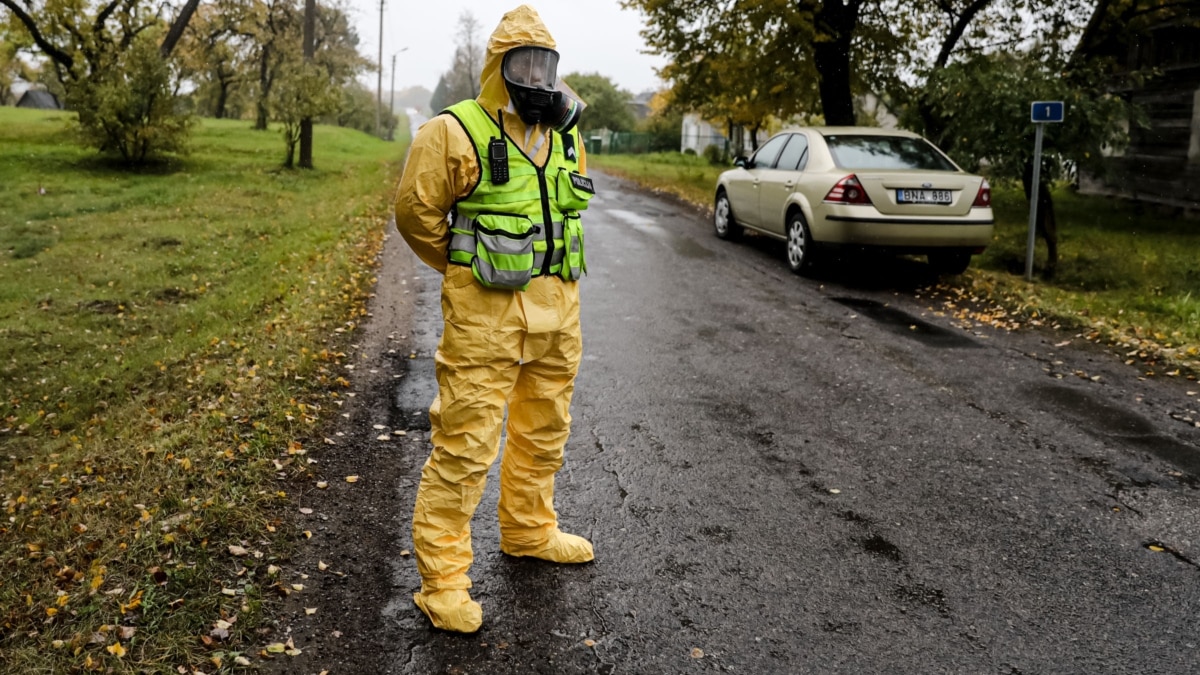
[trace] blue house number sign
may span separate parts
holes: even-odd
[[[1061,101],[1038,101],[1031,104],[1031,121],[1037,123],[1061,123],[1064,119],[1064,103]]]

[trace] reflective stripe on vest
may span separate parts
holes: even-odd
[[[455,264],[472,266],[478,279],[486,286],[524,289],[521,274],[530,277],[542,274],[543,270],[570,280],[578,280],[583,273],[581,232],[576,211],[565,211],[549,191],[559,173],[578,168],[564,157],[562,135],[550,131],[550,152],[544,172],[544,180],[539,181],[538,169],[505,134],[508,158],[509,181],[499,185],[492,183],[488,151],[488,143],[501,135],[499,126],[474,100],[467,100],[450,107],[446,111],[458,120],[475,147],[480,171],[479,181],[470,195],[455,203],[450,230],[449,261]],[[564,239],[564,218],[568,213],[574,217],[575,239]],[[532,239],[532,269],[510,270],[530,259],[527,245]],[[570,247],[576,253],[570,265],[562,267]],[[572,129],[573,142],[579,147],[578,133]],[[552,227],[544,227],[548,211]],[[549,266],[545,265],[547,250],[551,251]]]
[[[456,214],[451,225],[451,240],[449,248],[451,262],[463,265],[471,265],[478,252],[475,229],[472,222],[460,214]],[[544,264],[547,246],[545,242],[545,228],[540,228],[533,236],[534,252],[533,270],[540,270]],[[554,250],[551,256],[551,270],[559,270],[566,253],[566,247],[560,243]],[[563,222],[555,222],[553,226],[553,237],[557,243],[564,240]]]

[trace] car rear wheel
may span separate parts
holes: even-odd
[[[929,265],[939,274],[954,275],[962,274],[968,268],[971,258],[971,254],[966,251],[957,251],[952,251],[932,252],[927,255]]]
[[[729,199],[723,189],[718,192],[714,208],[714,229],[717,237],[724,240],[734,240],[740,237],[743,232],[743,228],[737,224],[733,216]]]
[[[813,268],[815,248],[809,229],[802,213],[794,210],[788,217],[787,238],[787,258],[789,267],[794,273],[805,274]]]

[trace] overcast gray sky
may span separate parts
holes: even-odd
[[[595,72],[608,77],[619,87],[634,94],[661,87],[653,69],[664,64],[663,59],[641,53],[644,43],[638,32],[642,29],[642,16],[638,11],[621,9],[617,0],[540,0],[527,3],[537,11],[555,39],[561,56],[559,73]],[[519,0],[384,0],[383,61],[383,90],[390,87],[392,53],[408,48],[396,58],[395,85],[397,90],[418,84],[433,91],[440,75],[450,68],[457,37],[459,18],[465,10],[471,12],[480,25],[479,44],[484,45],[504,13],[522,4]],[[360,36],[360,51],[374,62],[378,58],[380,0],[348,0],[350,17]],[[362,78],[373,88],[376,81],[373,74]]]

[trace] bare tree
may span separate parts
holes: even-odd
[[[471,93],[469,98],[476,98],[480,92],[479,78],[483,60],[484,50],[479,44],[477,38],[480,28],[479,22],[469,10],[464,10],[459,19],[458,44],[455,59],[455,67],[465,69],[463,76]]]

